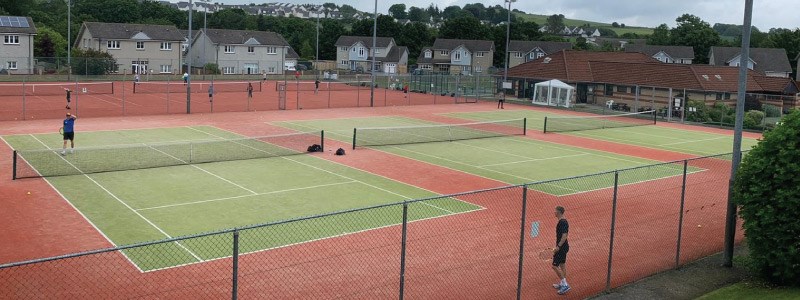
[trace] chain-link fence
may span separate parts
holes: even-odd
[[[586,297],[692,261],[722,250],[731,155],[718,155],[645,166],[603,173],[409,201],[160,241],[0,265],[0,298],[19,299],[48,298],[217,298],[229,297],[290,299],[301,298],[405,298],[546,298],[556,294],[551,285],[559,280],[551,268],[552,247],[556,244],[554,206],[564,206],[569,224],[568,281],[572,287],[571,295]],[[743,237],[740,232],[736,238],[740,243]]]

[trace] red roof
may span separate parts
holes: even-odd
[[[703,91],[734,92],[738,91],[738,68],[722,66],[674,64],[666,64],[640,53],[574,51],[566,50],[509,69],[509,77],[540,79],[544,80],[557,79],[567,82],[602,83],[624,85],[635,85]],[[790,78],[772,78],[751,70],[748,74],[747,91],[789,94],[795,93],[799,86]]]

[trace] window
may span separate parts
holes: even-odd
[[[250,53],[254,53],[255,47],[251,46],[248,46],[247,52]]]
[[[425,65],[420,65],[420,69],[427,70],[432,70],[432,65],[424,64]]]
[[[120,42],[116,40],[111,40],[107,41],[107,49],[120,49]]]
[[[15,61],[8,61],[7,64],[7,69],[11,70],[15,70],[19,67],[17,67],[17,62]]]
[[[715,98],[717,100],[723,100],[723,94],[721,93],[716,93]]]
[[[145,48],[145,43],[143,42],[136,42],[136,49],[139,50],[144,50]]]
[[[374,52],[374,54],[378,55],[376,54],[381,54],[381,50],[379,49],[375,49]]]
[[[545,56],[545,53],[541,52],[537,54],[537,58],[540,58]]]
[[[235,67],[223,67],[223,74],[235,74]]]
[[[438,67],[438,71],[443,72],[449,72],[449,66],[447,65],[439,65]]]
[[[475,72],[477,73],[481,73],[482,71],[482,67],[480,66],[476,66],[475,68]]]
[[[617,92],[623,93],[627,93],[628,91],[628,90],[627,86],[617,86],[616,91],[617,89]]]
[[[440,53],[440,55],[445,56],[449,54],[447,50],[441,50]]]
[[[4,36],[4,44],[19,44],[19,36],[17,35],[8,35]]]
[[[172,43],[168,42],[162,42],[160,46],[160,50],[165,51],[171,51],[172,49]]]
[[[461,51],[456,51],[454,54],[454,60],[457,61],[461,61],[462,53]]]
[[[349,50],[348,47],[340,47],[340,51],[347,52]]]
[[[731,94],[729,93],[725,93],[724,96],[724,100],[730,100],[731,98]]]
[[[277,54],[277,47],[267,47],[267,54]]]
[[[477,52],[476,55],[478,57],[483,57],[485,56],[485,52],[479,51],[481,52]]]
[[[268,70],[269,73],[275,73],[275,67],[269,67]]]
[[[160,73],[172,73],[172,65],[160,65],[161,69]]]
[[[426,51],[425,54],[425,58],[432,58],[432,52],[430,51]]]
[[[613,92],[614,86],[612,85],[607,85],[605,86],[605,90],[604,92],[605,96],[613,96]]]
[[[365,55],[365,49],[364,47],[360,47],[359,46],[358,51],[360,57],[364,57]]]
[[[532,51],[529,55],[529,59],[534,59],[534,58],[536,54],[533,52]]]
[[[514,52],[515,58],[523,58],[523,53],[519,52]]]
[[[181,47],[182,51],[185,52],[186,52],[188,48],[188,44],[182,44]]]
[[[342,60],[340,63],[340,65],[348,65],[348,61],[346,60]]]
[[[225,46],[224,47],[224,52],[227,53],[231,53],[229,54],[235,53],[235,47],[233,46],[227,45]]]

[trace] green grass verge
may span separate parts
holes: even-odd
[[[783,288],[769,287],[762,284],[758,284],[747,282],[741,282],[717,290],[697,298],[699,300],[714,300],[757,299],[762,299],[779,300],[800,299],[800,288]]]

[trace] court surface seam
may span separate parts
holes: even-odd
[[[99,183],[94,179],[87,174],[84,173],[78,168],[73,164],[57,153],[53,151],[53,155],[56,155],[66,162],[76,170],[80,172],[88,179],[94,183],[103,190],[138,216],[156,229],[163,234],[168,238],[173,238],[163,230],[130,206],[121,199]],[[183,245],[179,241],[175,241],[175,243],[185,250],[200,262],[205,261],[196,254]],[[29,135],[40,143],[49,149],[54,151],[58,150],[54,150],[39,139],[33,135]]]

